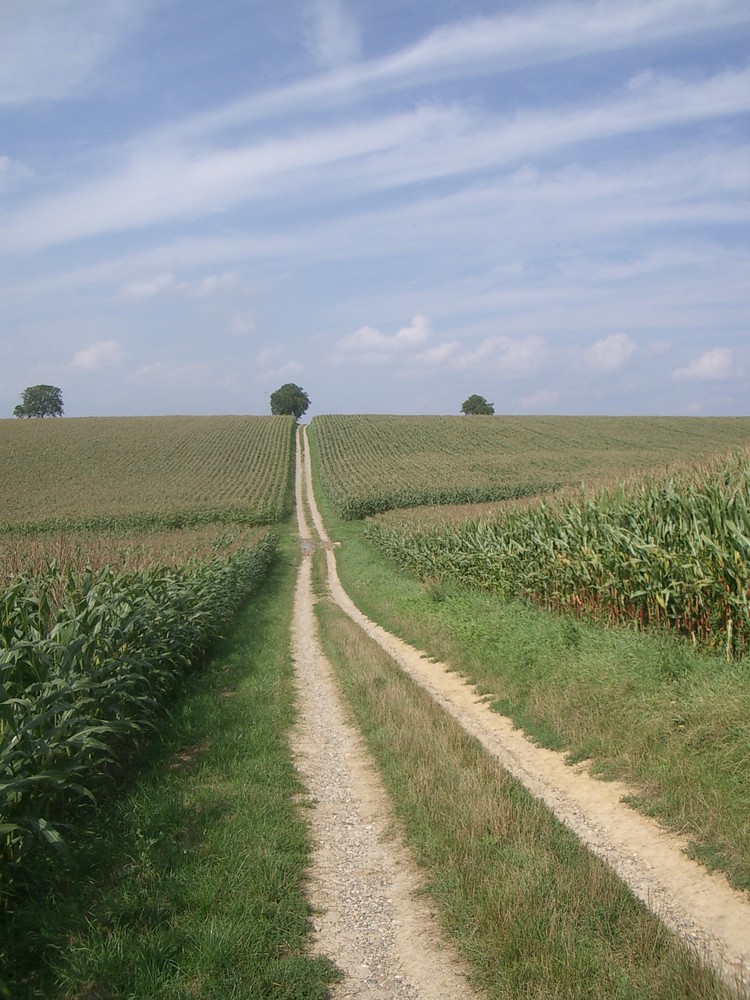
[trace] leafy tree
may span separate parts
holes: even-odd
[[[494,415],[494,405],[490,403],[483,397],[477,394],[472,394],[463,403],[461,409],[463,414],[468,415]]]
[[[298,386],[292,383],[286,383],[270,395],[271,414],[276,415],[292,415],[298,420],[307,410],[310,404],[310,400],[306,392]]]
[[[22,393],[22,403],[16,406],[14,410],[14,416],[22,418],[30,418],[52,416],[61,416],[63,412],[62,392],[60,388],[49,385],[36,385],[25,389]]]

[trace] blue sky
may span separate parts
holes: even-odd
[[[315,413],[455,413],[472,392],[485,396],[499,413],[750,414],[750,3],[742,0],[155,0],[0,0],[0,416],[10,416],[24,387],[45,382],[61,387],[67,416],[187,413],[268,413],[270,392],[289,381],[306,389]]]

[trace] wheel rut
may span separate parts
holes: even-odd
[[[621,800],[632,791],[620,783],[595,780],[583,766],[569,767],[562,754],[533,745],[507,718],[493,712],[462,677],[367,619],[344,592],[337,574],[334,551],[315,503],[305,428],[299,428],[297,448],[297,512],[304,556],[298,581],[294,633],[303,709],[300,736],[301,769],[316,804],[313,834],[319,846],[310,895],[321,912],[317,919],[319,946],[345,970],[346,978],[335,998],[460,998],[476,995],[466,991],[466,971],[442,940],[422,896],[416,916],[411,910],[420,882],[400,841],[390,841],[387,799],[353,729],[347,724],[331,669],[317,645],[312,595],[310,550],[312,537],[325,548],[329,588],[334,601],[415,680],[596,854],[606,861],[640,899],[743,996],[750,996],[750,901],[719,875],[713,875],[686,856],[687,841],[632,809]],[[381,878],[380,888],[352,884],[346,862],[331,856],[332,840],[351,841],[353,863]],[[322,794],[312,783],[308,767],[316,756],[338,760],[345,772]],[[428,947],[440,957],[438,976],[425,985],[407,978],[405,969],[422,949],[433,975],[438,969]],[[395,948],[393,959],[368,958],[373,939],[380,936]],[[395,861],[395,869],[386,876],[369,848],[379,843]],[[336,948],[346,944],[353,955],[344,962]],[[312,534],[305,513],[305,500],[314,526]],[[377,912],[385,913],[383,930]]]
[[[304,511],[302,454],[297,446],[297,514],[303,554],[295,595],[293,646],[300,711],[293,744],[296,761],[307,790],[313,850],[307,895],[314,909],[315,949],[331,958],[343,972],[343,980],[330,991],[335,1000],[475,1000],[479,996],[468,987],[466,970],[452,948],[444,941],[419,876],[391,818],[387,796],[355,728],[348,722],[331,666],[321,651],[317,636],[311,570],[312,542]]]

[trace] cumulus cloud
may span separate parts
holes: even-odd
[[[733,356],[731,350],[724,348],[716,348],[705,352],[685,367],[674,370],[672,377],[676,380],[692,380],[699,381],[722,380],[727,379],[731,374],[733,366]]]
[[[545,339],[534,334],[524,338],[516,338],[505,336],[495,336],[484,339],[475,350],[465,355],[460,361],[463,367],[489,366],[506,374],[528,374],[537,370],[547,357],[548,347]]]
[[[173,274],[169,273],[163,273],[152,278],[126,284],[120,289],[120,293],[123,298],[137,299],[154,297],[162,293],[167,290],[174,289],[177,284],[176,280]]]
[[[256,328],[256,322],[252,318],[240,315],[234,315],[229,325],[229,332],[234,335],[239,336],[245,336],[255,332]]]
[[[422,363],[430,365],[437,365],[443,363],[455,354],[459,347],[459,342],[456,341],[444,342],[444,343],[420,353],[416,356],[416,360]]]
[[[122,358],[122,348],[117,340],[105,340],[96,342],[76,353],[69,367],[86,371],[91,371],[116,365]]]
[[[236,289],[242,285],[242,279],[234,272],[229,272],[224,274],[207,276],[188,288],[189,294],[194,294],[200,297],[206,297],[229,290]]]
[[[339,342],[341,346],[348,350],[361,352],[365,354],[373,354],[388,355],[415,347],[425,342],[430,336],[429,320],[421,315],[416,315],[412,320],[410,325],[400,328],[395,335],[386,335],[376,328],[369,326],[363,326],[351,334],[345,336]]]
[[[621,369],[627,365],[637,351],[637,345],[635,341],[625,334],[614,334],[593,343],[584,353],[584,360],[588,368],[599,373],[610,373]]]

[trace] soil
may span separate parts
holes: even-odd
[[[686,856],[687,842],[621,801],[633,791],[622,784],[594,779],[583,764],[571,768],[562,754],[535,746],[506,718],[493,711],[457,673],[382,629],[359,612],[339,583],[333,549],[315,503],[304,427],[299,433],[297,451],[297,511],[303,554],[296,594],[293,633],[301,714],[296,736],[297,763],[310,797],[312,834],[315,848],[308,896],[316,912],[317,948],[335,961],[345,976],[332,993],[333,998],[460,1000],[474,996],[467,984],[467,970],[443,937],[391,815],[383,788],[354,728],[348,723],[330,666],[319,649],[314,618],[310,552],[313,544],[325,546],[330,592],[342,609],[469,732],[583,841],[592,852],[604,859],[640,899],[743,995],[750,995],[750,901],[719,875],[711,874]],[[304,510],[307,502],[314,527],[314,542]]]

